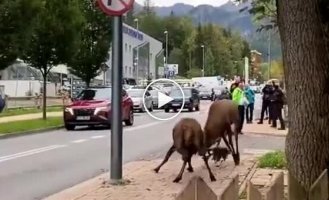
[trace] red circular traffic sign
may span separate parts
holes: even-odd
[[[98,0],[98,4],[100,8],[105,14],[113,16],[118,16],[122,15],[128,11],[133,7],[134,1],[135,0]]]

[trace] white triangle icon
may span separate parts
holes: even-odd
[[[158,106],[159,108],[165,105],[173,100],[174,99],[166,95],[161,92],[158,92]]]

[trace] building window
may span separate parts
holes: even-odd
[[[129,52],[131,52],[131,48],[132,48],[130,44],[129,46]]]
[[[127,43],[125,43],[125,52],[127,52]]]

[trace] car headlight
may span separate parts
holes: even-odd
[[[71,113],[69,114],[74,115],[73,109],[71,108],[65,108],[64,112]]]
[[[102,111],[107,111],[111,108],[109,107],[97,107],[94,112],[94,115],[98,115],[97,114]]]

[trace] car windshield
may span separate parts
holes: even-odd
[[[78,100],[110,100],[111,98],[111,88],[89,88],[91,89],[86,89],[81,91],[77,97]]]
[[[129,96],[132,97],[142,97],[144,92],[144,90],[129,90],[127,91]]]
[[[179,90],[175,89],[177,90],[172,90],[170,94],[171,97],[182,97],[182,95],[181,90]],[[191,90],[189,89],[183,89],[184,95],[186,97],[192,96],[191,95]]]

